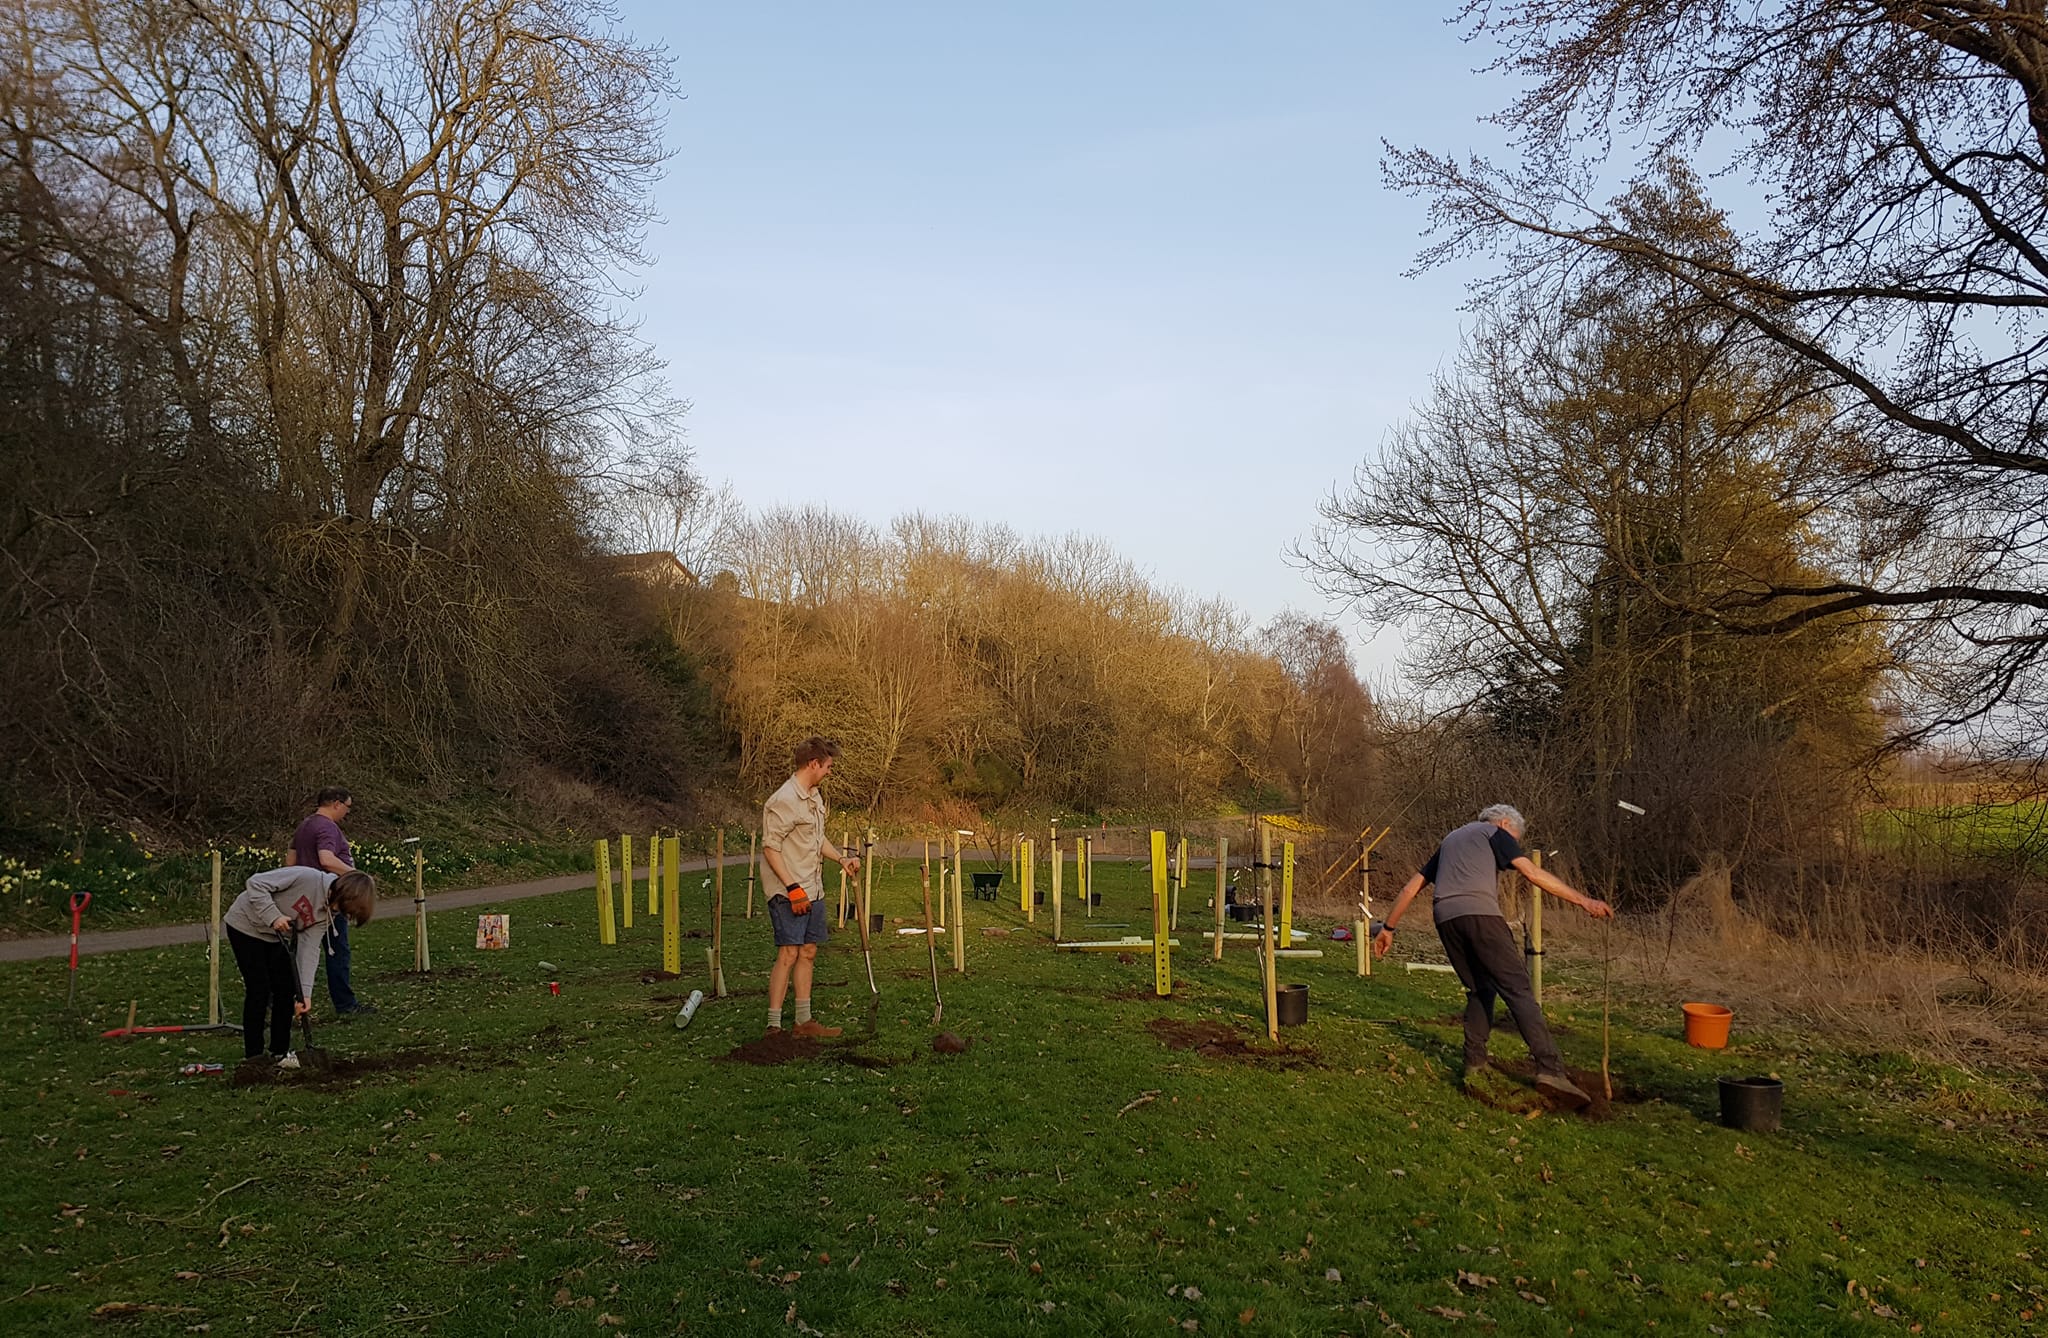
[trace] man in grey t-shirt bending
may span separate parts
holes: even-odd
[[[1497,873],[1512,868],[1536,886],[1600,919],[1614,915],[1608,903],[1585,895],[1527,859],[1519,840],[1526,826],[1520,813],[1510,805],[1496,804],[1481,811],[1477,818],[1446,835],[1433,855],[1402,889],[1373,945],[1379,957],[1390,949],[1396,925],[1425,883],[1435,884],[1433,918],[1448,960],[1469,994],[1464,1017],[1464,1070],[1467,1081],[1486,1066],[1495,997],[1503,998],[1538,1067],[1537,1086],[1579,1106],[1590,1099],[1565,1073],[1561,1057],[1532,990],[1523,957],[1501,912]]]

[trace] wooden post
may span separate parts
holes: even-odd
[[[1062,921],[1063,917],[1062,898],[1063,893],[1062,880],[1063,853],[1055,835],[1051,845],[1050,886],[1049,902],[1052,908],[1053,932],[1053,941],[1058,942],[1062,936]]]
[[[876,835],[874,828],[869,827],[860,854],[862,865],[862,883],[857,912],[865,942],[871,915],[873,875],[872,856]]]
[[[1354,937],[1356,941],[1356,973],[1361,977],[1370,977],[1372,955],[1368,941],[1371,924],[1370,901],[1370,846],[1368,840],[1371,828],[1367,828],[1360,834],[1362,853],[1360,858],[1361,876],[1361,893],[1357,918],[1354,922]]]
[[[843,929],[846,920],[848,904],[848,879],[843,863],[839,869],[839,893],[837,917],[837,925]],[[842,854],[847,849],[850,839],[849,834],[842,829],[841,840],[838,844]]]
[[[956,830],[954,838],[953,879],[953,927],[955,966],[956,972],[965,974],[964,925],[964,903],[962,893],[963,872],[963,850],[961,834]]]
[[[1155,995],[1168,998],[1172,992],[1169,919],[1170,913],[1168,880],[1166,834],[1163,830],[1153,830],[1151,834],[1151,849],[1153,860],[1152,894],[1153,904],[1153,951],[1155,974]]]
[[[1261,933],[1270,940],[1277,927],[1271,911],[1272,895],[1272,865],[1271,830],[1262,820],[1257,823],[1258,841],[1258,868],[1260,893],[1265,910]]]
[[[632,929],[634,921],[634,879],[632,855],[632,837],[622,833],[620,848],[622,904],[622,928]]]
[[[1084,835],[1080,838],[1081,844],[1077,857],[1077,880],[1079,884],[1087,918],[1092,919],[1094,901],[1092,867],[1092,835]]]
[[[218,1026],[223,1021],[220,983],[221,971],[220,959],[222,874],[222,863],[220,853],[217,849],[211,852],[211,913],[209,919],[209,991],[208,1020],[210,1025]]]
[[[753,909],[758,857],[756,845],[758,833],[750,827],[749,836],[749,852],[747,870],[745,919],[751,920],[754,913]]]
[[[1261,874],[1262,924],[1260,933],[1264,970],[1264,988],[1269,1041],[1278,1042],[1277,986],[1274,932],[1276,928],[1270,872],[1270,830],[1260,822]]]
[[[1292,949],[1292,918],[1294,883],[1295,847],[1291,841],[1283,843],[1280,913],[1280,920],[1277,936],[1279,947]]]
[[[424,862],[423,847],[415,845],[415,865],[416,951],[415,970],[423,973],[431,970],[431,959],[424,888]]]
[[[1020,855],[1022,871],[1020,898],[1027,918],[1027,923],[1035,924],[1035,842],[1026,839],[1022,844]]]
[[[679,881],[680,837],[668,837],[662,842],[663,938],[663,971],[679,976],[681,964],[681,903]]]
[[[1528,888],[1529,901],[1527,927],[1529,937],[1526,952],[1529,962],[1532,991],[1535,1000],[1540,1004],[1542,1000],[1544,951],[1542,925],[1542,907],[1544,895],[1541,889],[1532,883]],[[1542,851],[1532,849],[1529,853],[1532,864],[1540,870],[1542,866]]]
[[[1186,837],[1182,835],[1178,841],[1174,865],[1175,873],[1171,914],[1171,929],[1177,931],[1178,923],[1178,910],[1182,892],[1189,882],[1188,855],[1188,845]]]
[[[1215,932],[1213,954],[1214,960],[1221,962],[1223,954],[1228,855],[1228,839],[1219,832],[1216,841],[1216,886],[1214,902],[1214,914]]]

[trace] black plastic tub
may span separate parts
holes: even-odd
[[[880,913],[870,913],[870,934],[878,934],[882,932],[884,927],[884,916]]]
[[[1309,1006],[1309,986],[1305,984],[1288,984],[1277,987],[1277,1012],[1279,1026],[1298,1026],[1307,1023]]]
[[[1780,1080],[1764,1076],[1722,1077],[1718,1080],[1722,1124],[1733,1129],[1757,1132],[1777,1131],[1781,1128],[1783,1085]]]

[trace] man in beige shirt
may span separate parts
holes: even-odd
[[[812,1018],[811,999],[815,955],[828,936],[822,858],[833,858],[851,875],[858,873],[860,861],[837,850],[826,837],[826,806],[819,788],[840,753],[837,741],[812,735],[793,750],[793,774],[765,803],[762,824],[763,883],[769,890],[767,904],[777,950],[769,982],[768,1036],[782,1033],[782,1005],[793,977],[796,997],[795,1036],[836,1037],[841,1029],[825,1026]]]

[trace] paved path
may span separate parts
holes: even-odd
[[[512,884],[429,893],[429,911],[452,910],[537,897],[592,887],[592,874],[586,872]],[[81,955],[207,942],[209,924],[200,922],[81,934],[78,946]],[[69,934],[0,940],[0,963],[69,956]],[[877,843],[875,854],[882,859],[916,859],[924,852],[920,842]],[[412,897],[409,892],[380,899],[380,917],[409,912]],[[704,872],[717,862],[708,856],[684,860],[678,866],[682,872]],[[1134,862],[1136,857],[1097,855],[1096,863]],[[746,857],[727,857],[726,866],[745,868]],[[1206,861],[1190,858],[1190,870],[1203,867]],[[635,878],[645,882],[645,866],[635,869]],[[971,873],[975,857],[970,848],[968,864]]]
[[[592,888],[592,873],[578,873],[512,884],[429,893],[429,911],[453,910]],[[206,921],[96,933],[80,933],[79,955],[207,942],[209,927]],[[69,934],[0,941],[0,963],[69,956]],[[409,892],[379,899],[379,918],[410,913],[412,897]],[[682,872],[710,870],[715,861],[707,857],[680,862]],[[727,860],[727,866],[746,864],[745,857]],[[636,878],[645,881],[645,866],[635,870]]]

